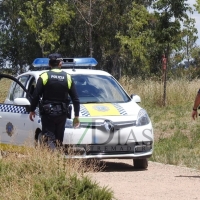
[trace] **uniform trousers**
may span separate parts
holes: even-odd
[[[62,114],[58,115],[43,115],[41,116],[42,128],[42,134],[44,135],[45,139],[46,142],[47,140],[47,146],[51,149],[55,149],[56,147],[56,145],[62,145],[64,133],[66,120],[66,114]]]

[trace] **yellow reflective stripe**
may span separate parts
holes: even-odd
[[[46,72],[40,75],[41,79],[42,77],[43,84],[44,86],[47,82],[48,78],[48,76]]]
[[[67,74],[67,75],[68,89],[72,88],[71,87],[72,83],[71,75]]]

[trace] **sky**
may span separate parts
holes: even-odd
[[[191,18],[194,18],[196,22],[196,27],[198,31],[198,35],[199,39],[198,38],[197,43],[200,47],[200,14],[198,12],[194,12],[191,16]],[[192,8],[192,5],[196,3],[196,0],[188,0],[187,3],[188,1],[188,5],[189,3]]]

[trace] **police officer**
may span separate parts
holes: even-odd
[[[62,145],[65,127],[65,124],[67,116],[68,104],[69,106],[68,93],[73,103],[75,116],[73,120],[73,125],[75,129],[80,125],[79,118],[80,103],[79,100],[74,83],[70,75],[65,72],[61,70],[62,61],[62,57],[59,53],[54,53],[49,55],[49,65],[51,69],[47,72],[42,73],[39,78],[33,95],[33,99],[31,103],[31,111],[29,115],[31,122],[35,116],[35,110],[41,98],[42,98],[42,102],[40,106],[40,110],[42,127],[42,133],[47,142],[47,146],[51,149],[55,149],[58,144]]]
[[[195,120],[198,116],[198,111],[197,111],[200,104],[200,89],[199,89],[195,98],[193,108],[192,114],[192,118]]]

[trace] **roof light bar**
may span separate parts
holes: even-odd
[[[97,65],[98,64],[96,60],[97,59],[91,58],[74,58],[75,66],[89,66],[93,67]]]
[[[90,68],[94,67],[99,63],[96,60],[96,59],[90,57],[86,57],[84,58],[62,58],[62,68]],[[32,66],[33,65],[36,68],[42,68],[47,67],[48,69],[49,65],[49,58],[36,58],[33,62]]]
[[[36,58],[33,62],[33,66],[36,67],[41,67],[48,66],[49,62],[49,58]]]

